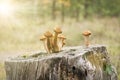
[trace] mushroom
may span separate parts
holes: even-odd
[[[64,35],[60,34],[59,36],[58,34],[59,43],[59,47],[60,51],[61,49],[65,44],[65,42],[64,42],[66,38],[65,39]]]
[[[85,31],[81,34],[83,34],[85,39],[85,44],[87,48],[89,45],[89,37],[91,34],[91,32],[89,31]]]
[[[63,40],[63,42],[62,47],[66,44]]]
[[[52,36],[53,36],[51,32],[47,31],[44,33],[45,38],[46,36],[47,41],[46,42],[47,52],[50,53],[52,52],[52,44],[51,46],[52,42],[52,39],[51,41]]]
[[[44,47],[47,51],[46,42],[46,37],[44,35],[40,37],[40,41],[43,41]]]
[[[59,52],[58,41],[58,35],[62,33],[61,28],[60,27],[56,27],[54,30],[55,34],[54,35],[53,46],[54,46],[53,51],[54,52]]]
[[[45,41],[46,37],[45,36],[41,36],[40,39],[40,41]]]

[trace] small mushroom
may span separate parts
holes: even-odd
[[[89,37],[91,34],[91,32],[90,31],[86,31],[81,34],[83,34],[85,39],[85,44],[87,48],[89,45]]]
[[[47,52],[50,53],[52,52],[52,46],[51,43],[52,45],[52,40],[51,40],[53,35],[52,34],[51,32],[47,31],[44,33],[45,38],[46,36],[47,41],[46,42]]]
[[[64,35],[60,34],[59,36],[58,34],[59,43],[59,45],[60,51],[61,49],[65,44],[66,37],[65,39]]]
[[[63,40],[63,42],[62,47],[66,44]]]
[[[54,52],[59,52],[58,41],[58,35],[62,33],[62,31],[60,27],[56,27],[54,30],[55,34],[54,35],[53,46],[54,46],[53,51]]]
[[[41,36],[40,39],[40,41],[45,41],[46,37],[45,36]]]
[[[40,37],[40,41],[43,41],[44,47],[47,51],[46,42],[46,37],[44,35]]]

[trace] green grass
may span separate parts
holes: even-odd
[[[53,28],[57,26],[61,26],[63,31],[63,33],[67,38],[66,42],[66,46],[75,46],[84,45],[84,41],[83,37],[81,33],[85,30],[90,30],[92,33],[91,38],[90,36],[91,44],[103,44],[107,46],[108,51],[111,58],[111,61],[116,67],[118,63],[118,57],[120,53],[120,23],[118,19],[116,18],[103,18],[97,19],[99,18],[92,18],[94,19],[86,20],[82,20],[79,22],[75,22],[74,20],[68,19],[67,19],[65,23],[61,23],[59,20],[53,21],[45,19],[39,19],[35,21],[34,20],[32,21],[25,19],[24,21],[23,19],[19,20],[18,21],[17,23],[13,21],[6,21],[6,23],[0,23],[0,52],[7,52],[9,56],[10,55],[9,52],[14,51],[37,50],[44,50],[44,48],[42,42],[39,41],[39,37],[46,31],[49,30],[53,31]],[[0,73],[0,80],[4,80],[3,79],[5,76],[6,75],[1,72]],[[3,65],[4,64],[0,65],[0,71],[4,71]],[[120,78],[120,74],[119,72],[119,76]],[[2,55],[4,55],[3,53]]]

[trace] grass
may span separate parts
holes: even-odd
[[[5,72],[3,63],[0,63],[0,80],[5,80],[5,76],[6,78],[5,73]]]
[[[118,63],[118,59],[120,56],[120,39],[120,22],[118,18],[110,18],[106,17],[108,18],[95,18],[88,20],[82,20],[79,22],[75,22],[74,20],[68,19],[64,22],[66,23],[62,23],[58,20],[54,21],[52,21],[49,19],[40,19],[34,20],[20,19],[15,20],[15,21],[1,20],[0,25],[0,52],[10,55],[9,52],[22,51],[29,51],[44,50],[43,44],[39,40],[40,35],[42,35],[45,31],[50,30],[52,31],[54,27],[59,26],[61,26],[63,31],[63,34],[67,37],[66,46],[75,46],[84,45],[84,40],[82,35],[80,34],[85,30],[89,30],[93,33],[92,34],[90,38],[91,40],[91,44],[102,44],[106,45],[109,53],[110,58],[111,56],[111,61],[117,68]],[[4,69],[4,68],[3,64],[0,64],[0,80],[4,80],[5,78],[5,73],[3,73]],[[120,74],[119,72],[119,76],[120,78]],[[18,22],[15,22],[16,20]],[[3,55],[5,54],[1,54]]]

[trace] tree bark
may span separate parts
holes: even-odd
[[[17,57],[13,58],[9,58],[9,59],[5,61],[6,79],[7,80],[117,80],[117,74],[115,68],[111,64],[109,59],[107,50],[105,46],[99,45],[93,45],[95,46],[90,46],[87,48],[79,46],[77,47],[68,47],[58,53],[49,54],[40,52],[41,53],[36,53],[32,55],[24,57],[22,56]],[[106,66],[110,65],[110,67],[109,67]],[[107,71],[108,69],[109,68],[109,71]]]

